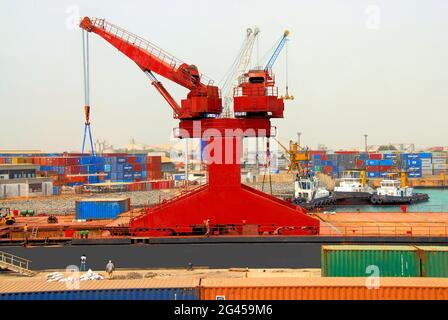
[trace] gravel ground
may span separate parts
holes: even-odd
[[[157,203],[161,200],[171,198],[173,193],[178,190],[174,189],[172,190],[160,190],[136,192],[110,193],[98,194],[88,194],[66,195],[34,198],[7,200],[0,200],[0,207],[8,207],[13,209],[26,210],[33,209],[38,213],[51,213],[56,214],[73,213],[75,210],[75,201],[78,200],[88,198],[116,198],[129,197],[131,202],[131,206],[142,206],[148,204],[153,204]]]
[[[8,207],[13,209],[26,210],[32,209],[38,213],[49,213],[56,214],[73,213],[75,210],[75,201],[86,198],[114,198],[129,197],[131,200],[131,206],[136,207],[151,204],[155,204],[162,200],[170,198],[180,190],[177,189],[173,189],[169,190],[158,190],[137,192],[107,193],[100,194],[96,193],[88,194],[79,194],[32,198],[22,199],[0,200],[0,207]],[[293,194],[294,188],[294,183],[272,183],[272,190],[274,195],[279,194]],[[262,183],[247,183],[248,185],[262,191]],[[270,188],[269,183],[265,183],[263,192],[270,193]]]
[[[294,183],[292,182],[278,183],[279,182],[274,183],[273,181],[272,186],[272,194],[276,195],[277,194],[289,194],[292,196],[294,192]],[[267,193],[271,193],[270,190],[270,186],[269,182],[265,182],[264,186],[264,188],[262,183],[245,183],[248,185],[252,187],[261,191],[262,190]]]

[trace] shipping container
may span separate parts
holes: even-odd
[[[45,282],[35,283],[30,286],[27,282],[13,281],[4,285],[0,289],[0,300],[199,300],[199,279],[143,279],[141,280],[85,281],[81,282],[79,287],[71,290],[67,289],[67,284],[54,282],[50,283]]]
[[[200,280],[200,300],[328,300],[448,300],[448,279],[418,278],[379,278],[377,287],[374,281],[370,282],[368,278],[344,278],[340,277],[324,278],[297,278],[208,278]]]
[[[382,154],[380,153],[369,153],[368,156],[369,159],[374,160],[381,160],[382,158]]]
[[[444,278],[448,277],[448,246],[417,246],[417,248],[420,252],[421,266],[421,275],[424,277],[429,277]]]
[[[118,199],[85,199],[76,201],[76,219],[113,219],[117,217],[120,213],[126,212],[130,210],[130,198],[120,198]]]
[[[378,160],[366,160],[366,166],[378,166],[380,165],[380,161]]]
[[[419,155],[420,159],[430,159],[432,158],[432,154],[430,153],[420,153]]]
[[[418,178],[422,177],[423,174],[422,171],[418,171],[414,172],[409,172],[408,175],[409,178]]]
[[[333,245],[331,246],[322,246],[321,257],[322,262],[321,267],[322,276],[327,277],[364,277],[369,276],[372,272],[377,271],[380,277],[420,277],[420,266],[417,249],[411,246],[391,246],[369,245]]]
[[[432,155],[433,160],[435,158],[447,158],[448,152],[433,152]]]
[[[380,160],[380,166],[393,166],[394,164],[394,160],[390,159],[382,159],[384,160]]]
[[[447,160],[444,158],[433,158],[432,161],[433,164],[446,164]]]
[[[383,159],[392,159],[392,160],[397,158],[397,154],[395,153],[384,153],[383,155]]]

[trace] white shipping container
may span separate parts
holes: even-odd
[[[427,164],[431,164],[431,160],[433,159],[430,158],[423,158],[421,159],[422,165]]]
[[[5,184],[4,187],[4,197],[6,198],[17,197],[19,196],[18,189],[18,184]]]
[[[51,182],[45,182],[43,183],[42,184],[42,195],[47,196],[53,195],[53,183]]]
[[[432,161],[433,159],[432,163],[435,164],[444,164],[448,161],[447,160],[446,158],[433,158]]]
[[[448,153],[446,152],[433,152],[432,155],[433,158],[446,158]]]
[[[422,170],[422,176],[431,176],[433,174],[433,170]]]
[[[432,169],[433,168],[433,164],[429,164],[425,163],[424,165],[422,162],[422,169]]]
[[[18,184],[18,195],[21,197],[28,197],[29,195],[29,185],[25,183],[22,183]]]
[[[447,165],[445,164],[434,164],[433,166],[434,170],[443,170],[447,168]]]

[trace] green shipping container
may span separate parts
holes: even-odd
[[[321,254],[322,270],[322,276],[331,277],[363,277],[374,276],[373,272],[377,271],[379,277],[420,277],[420,264],[417,247],[409,246],[392,246],[370,245],[331,245],[329,246],[322,246]]]
[[[419,251],[421,264],[421,275],[424,277],[448,277],[448,246],[416,246]]]

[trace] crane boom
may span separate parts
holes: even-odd
[[[194,65],[185,63],[148,41],[121,28],[110,23],[103,19],[84,17],[79,26],[86,31],[96,33],[107,41],[137,64],[143,72],[154,72],[190,90],[187,99],[183,99],[180,107],[176,104],[172,103],[174,100],[164,88],[159,81],[151,82],[168,102],[175,112],[177,117],[182,119],[193,118],[202,118],[209,114],[220,114],[222,109],[218,88],[212,85],[214,82],[198,72],[198,68]]]
[[[264,70],[271,70],[276,60],[285,44],[288,39],[289,31],[287,30],[285,30],[283,35],[280,41],[266,65]]]

